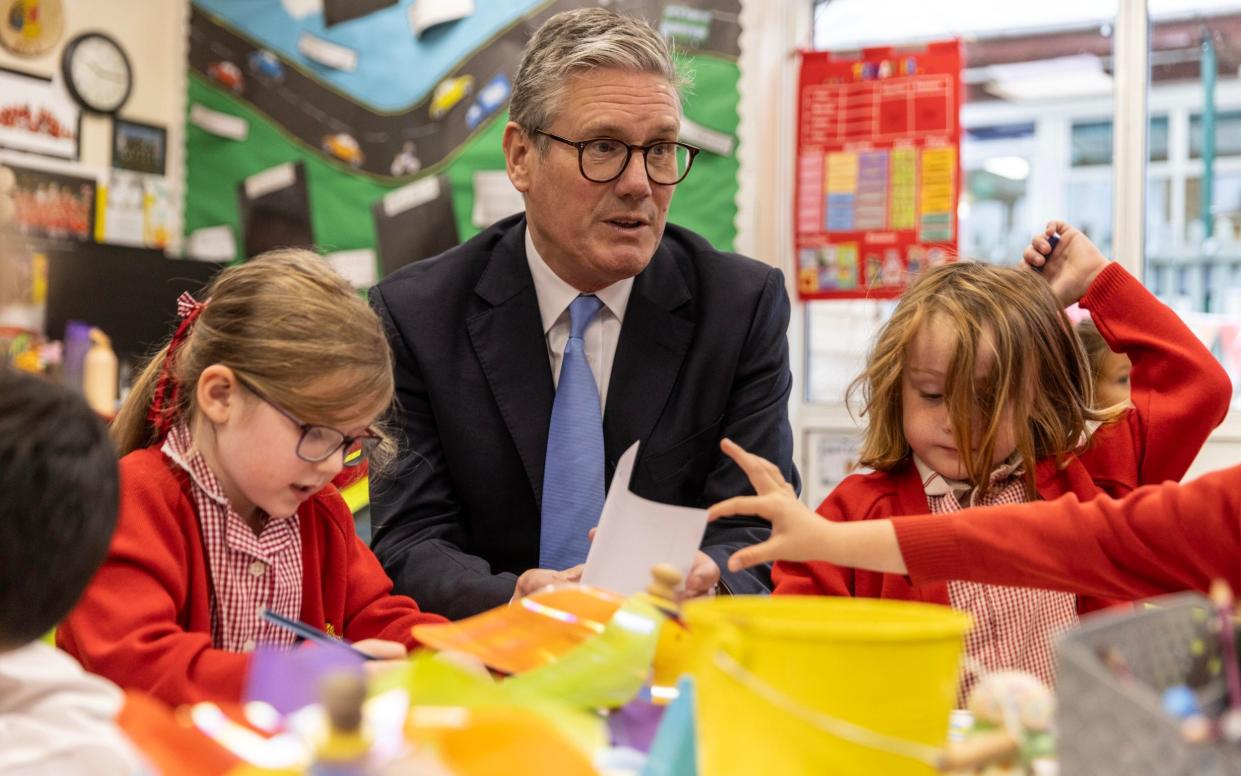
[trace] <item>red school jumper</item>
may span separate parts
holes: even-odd
[[[1053,502],[992,507],[945,515],[908,517],[894,521],[897,538],[911,578],[920,583],[959,578],[994,585],[1028,584],[1049,589],[1131,599],[1186,590],[1207,591],[1213,579],[1224,578],[1234,590],[1241,590],[1241,466],[1232,466],[1183,485],[1168,483],[1144,487],[1122,499],[1100,498],[1084,503],[1070,495]]]
[[[106,559],[71,614],[57,629],[57,644],[78,659],[85,668],[127,688],[136,688],[174,705],[205,700],[240,701],[251,655],[212,648],[209,564],[191,495],[189,477],[155,446],[128,454],[120,461],[121,499],[118,525]],[[303,503],[298,511],[302,558],[301,620],[317,628],[339,634],[351,641],[376,638],[417,646],[410,629],[420,623],[445,622],[444,617],[420,611],[413,599],[389,594],[393,585],[372,553],[355,535],[352,515],[335,488],[328,486]]]
[[[1120,419],[1097,430],[1088,449],[1058,465],[1052,458],[1037,462],[1035,474],[1037,497],[1047,502],[1070,493],[1083,502],[1103,494],[1120,497],[1143,485],[1181,478],[1211,431],[1224,419],[1231,398],[1232,386],[1224,370],[1180,319],[1119,265],[1113,262],[1099,274],[1079,304],[1087,309],[1112,350],[1131,358],[1131,408]],[[856,596],[913,600],[949,606],[947,576],[917,585],[906,576],[840,568],[827,563],[778,563],[774,567],[775,594]],[[881,519],[905,515],[925,515],[930,511],[917,469],[910,458],[893,471],[848,476],[816,510],[825,518],[838,521]],[[1077,610],[1080,615],[1116,603],[1117,599],[1079,596]],[[1014,586],[1038,586],[1016,575],[1002,584]],[[951,516],[937,515],[924,519],[924,526]],[[1073,553],[1077,548],[1065,546],[1056,551]],[[1014,533],[1013,542],[1026,541]]]

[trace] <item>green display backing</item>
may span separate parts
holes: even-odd
[[[236,186],[249,176],[286,162],[304,162],[310,197],[312,226],[320,250],[327,251],[375,247],[371,207],[384,194],[410,181],[393,182],[365,174],[331,160],[290,135],[246,103],[192,73],[189,78],[187,107],[197,103],[207,108],[239,116],[249,122],[248,137],[240,142],[214,136],[186,120],[187,169],[184,224],[187,234],[199,228],[227,224],[238,237],[238,256],[242,255]],[[725,158],[705,151],[698,156],[690,176],[680,185],[672,203],[669,220],[702,234],[717,247],[731,250],[734,240],[738,165],[734,154]],[[500,141],[506,115],[501,115],[482,125],[455,153],[439,165],[427,168],[420,176],[443,173],[452,181],[454,210],[462,240],[480,231],[469,222],[473,207],[472,175],[475,171],[504,169]],[[685,100],[686,117],[708,128],[736,136],[738,69],[735,62],[711,56],[696,56],[680,63],[693,73],[694,85]]]

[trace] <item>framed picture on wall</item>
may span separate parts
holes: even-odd
[[[0,68],[0,147],[58,158],[76,160],[79,154],[80,110],[70,97],[49,78],[6,68]]]
[[[92,241],[95,229],[95,204],[97,181],[92,178],[22,167],[5,163],[15,176],[15,186],[12,194],[16,208],[16,223],[26,236],[58,240]]]
[[[166,166],[167,133],[164,127],[115,118],[113,122],[112,155],[111,167],[149,174],[164,175]]]

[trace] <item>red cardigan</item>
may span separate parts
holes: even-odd
[[[1222,421],[1231,399],[1232,387],[1225,371],[1172,311],[1156,299],[1118,264],[1112,263],[1099,274],[1080,304],[1092,312],[1094,321],[1113,350],[1127,354],[1132,361],[1131,409],[1118,420],[1097,430],[1089,448],[1059,465],[1052,459],[1039,461],[1034,472],[1039,499],[1049,501],[1070,494],[1083,501],[1102,495],[1122,496],[1145,484],[1180,479],[1191,464],[1211,430]],[[780,563],[773,570],[776,594],[850,595],[911,600],[948,605],[947,576],[917,585],[905,576],[840,568],[826,563]],[[906,515],[925,515],[930,511],[917,469],[909,459],[894,471],[849,476],[826,498],[817,511],[826,518],[841,521],[880,519]],[[1117,601],[1083,596],[1078,601],[1078,613],[1092,611]],[[1031,586],[1033,581],[1018,579],[1005,584]],[[1079,548],[1069,545],[1058,550],[1071,553]]]
[[[1234,590],[1241,590],[1241,466],[1233,466],[1183,485],[1168,483],[1144,487],[1119,500],[1105,497],[1084,503],[1070,495],[1049,503],[998,506],[947,515],[906,517],[894,521],[897,537],[910,574],[918,585],[954,578],[1001,585],[1024,585],[1104,596],[1133,599],[1189,589],[1206,592],[1214,578],[1226,579]]]
[[[86,669],[106,677],[122,687],[143,690],[172,705],[206,700],[239,701],[251,656],[214,649],[211,645],[210,574],[197,518],[190,495],[189,478],[154,446],[128,454],[120,461],[121,501],[118,525],[106,559],[70,616],[57,628],[57,644],[78,659]],[[372,553],[355,535],[352,516],[337,491],[328,485],[299,508],[303,574],[301,620],[323,630],[328,623],[348,640],[379,638],[416,646],[410,628],[419,623],[444,621],[440,616],[421,612],[412,598],[390,595],[392,585]]]

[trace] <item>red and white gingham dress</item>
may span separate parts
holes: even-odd
[[[954,609],[967,612],[974,618],[974,626],[966,637],[965,650],[974,665],[986,671],[1017,670],[1031,673],[1053,687],[1055,675],[1052,642],[1054,634],[1078,623],[1076,595],[1037,589],[990,585],[952,580],[948,584],[949,601]],[[969,483],[946,479],[915,458],[931,513],[957,512],[964,508],[958,499],[968,494],[966,507],[1024,503],[1028,500],[1019,462],[1008,461],[991,474],[992,487],[984,499],[975,499]],[[964,700],[978,677],[967,665],[961,677],[960,700]]]
[[[182,423],[171,429],[161,449],[164,454],[190,476],[191,493],[206,550],[211,586],[212,643],[215,648],[231,652],[250,652],[258,644],[291,647],[297,638],[291,633],[262,619],[259,612],[265,607],[294,620],[300,617],[302,590],[302,550],[298,516],[268,517],[257,537],[243,518],[234,511],[218,480],[194,445],[187,427]]]

